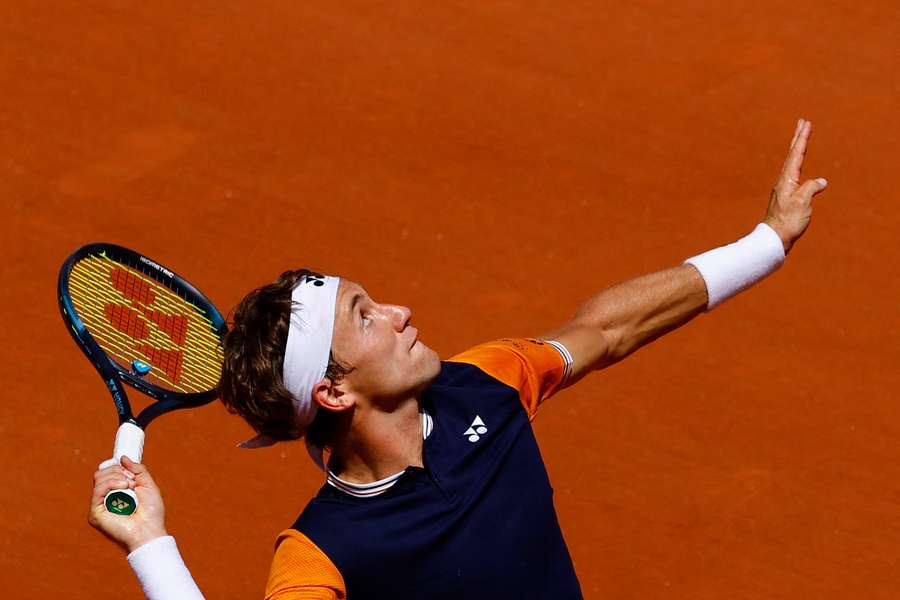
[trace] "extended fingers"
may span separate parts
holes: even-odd
[[[810,138],[812,123],[803,119],[800,119],[794,134],[789,152],[787,156],[778,182],[779,184],[790,183],[795,185],[799,184],[799,179],[809,137]]]
[[[803,119],[798,119],[798,121],[788,150],[792,149],[803,127],[804,121]]]

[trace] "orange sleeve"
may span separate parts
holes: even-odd
[[[520,399],[529,417],[533,419],[540,404],[558,390],[565,381],[571,366],[568,351],[559,343],[520,338],[513,339],[505,338],[476,346],[449,359],[449,361],[471,364],[478,367],[487,374],[519,391]]]
[[[305,535],[293,529],[287,529],[279,534],[267,584],[265,600],[346,600],[346,590],[343,579],[337,568],[325,554]]]

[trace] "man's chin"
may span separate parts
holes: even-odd
[[[420,389],[424,390],[437,378],[441,371],[441,362],[436,352],[423,344],[420,351],[427,354],[429,356],[422,356],[423,360],[421,372],[422,380],[422,385]]]

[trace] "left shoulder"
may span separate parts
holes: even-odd
[[[561,342],[532,338],[502,338],[477,345],[448,359],[449,362],[460,362],[472,364],[479,366],[503,366],[510,367],[524,363],[531,368],[546,369],[564,368],[571,365],[571,356],[565,346]]]
[[[528,338],[503,338],[480,344],[450,358],[447,362],[472,364],[495,379],[518,390],[523,404],[531,417],[536,412],[538,405],[564,385],[570,373],[572,361],[567,349],[559,342]]]

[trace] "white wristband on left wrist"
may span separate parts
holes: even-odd
[[[783,264],[785,256],[783,243],[777,233],[768,225],[760,222],[750,234],[734,243],[714,249],[686,260],[684,264],[691,264],[699,271],[706,284],[708,294],[707,311],[751,286],[779,268]]]

